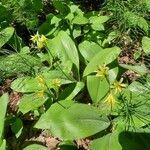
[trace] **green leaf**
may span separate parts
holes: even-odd
[[[40,77],[44,81],[42,81],[43,83],[42,84],[40,83],[39,82],[38,76],[36,77],[34,78],[29,76],[18,78],[11,83],[11,88],[15,91],[25,93],[32,92],[36,92],[40,90],[43,90],[43,86],[51,88],[53,87],[52,82],[55,78],[56,79],[60,80],[61,84],[62,86],[62,84],[66,84],[74,82],[75,81],[70,81],[72,80],[70,76],[68,74],[67,78],[61,71],[53,70],[51,71],[43,72],[43,73],[39,75]]]
[[[36,58],[36,57],[29,55],[21,53],[17,53],[19,54],[13,54],[6,57],[2,57],[0,60],[0,77],[5,77],[5,78],[7,77],[14,76],[29,72],[31,73],[33,70],[35,66],[37,69],[42,67],[42,63],[39,61],[41,60]]]
[[[99,31],[104,30],[103,22],[104,23],[110,18],[107,16],[93,16],[89,18],[91,25],[91,26],[94,30],[98,30]]]
[[[74,39],[80,36],[81,34],[81,28],[82,27],[78,26],[76,27],[75,27],[73,31],[73,35]]]
[[[72,141],[64,141],[60,143],[59,146],[60,150],[77,150],[77,148],[76,144]]]
[[[6,112],[7,110],[8,99],[9,99],[7,92],[6,94],[3,94],[0,98],[0,107],[1,105],[0,114],[0,138],[2,138],[3,134],[4,125]]]
[[[145,65],[133,65],[135,66],[124,64],[120,64],[120,66],[124,68],[135,72],[141,75],[143,75],[149,72],[148,71],[148,70]]]
[[[92,76],[88,76],[87,79],[87,85],[88,91],[90,95],[90,98],[91,96],[93,102],[97,103],[104,98],[107,94],[109,90],[109,84],[106,79],[106,78],[101,79],[100,77]]]
[[[72,84],[67,87],[62,93],[59,97],[59,100],[67,99],[70,100],[68,99],[73,99],[83,88],[84,87],[84,83],[82,82],[77,82],[76,84]]]
[[[36,128],[40,128],[44,129],[46,128],[50,129],[52,134],[55,136],[59,137],[60,139],[67,140],[71,140],[83,138],[94,134],[107,128],[109,124],[107,119],[105,120],[106,119],[100,117],[94,107],[88,105],[82,104],[72,104],[69,108],[62,103],[61,101],[57,104],[52,105],[50,109],[44,114],[42,115],[40,119],[35,126]]]
[[[133,12],[127,11],[125,12],[124,13],[124,17],[126,21],[130,27],[135,27],[135,28],[139,27],[145,31],[146,33],[148,31],[149,27],[148,23],[147,22],[144,18],[139,16]]]
[[[150,133],[146,133],[142,132],[144,133],[140,132],[142,133],[130,132],[121,132],[119,135],[119,141],[122,146],[122,149],[125,150],[140,150],[144,148],[144,150],[149,150],[150,145],[149,140],[150,142]]]
[[[149,12],[150,12],[150,1],[148,0],[144,0],[144,1]]]
[[[67,33],[63,31],[60,31],[59,34],[59,39],[62,45],[63,51],[66,55],[72,62],[73,63],[75,64],[78,70],[79,70],[79,58],[77,49],[74,42],[73,41]]]
[[[0,48],[9,41],[9,40],[12,36],[14,32],[14,28],[12,27],[8,27],[4,29],[0,32]]]
[[[116,59],[117,59],[118,56],[120,52],[120,48],[116,47],[111,47],[113,48],[107,48],[100,51],[97,55],[93,57],[85,69],[84,72],[83,76],[85,76],[97,70],[98,66],[101,65],[106,64],[106,65],[110,63]]]
[[[107,38],[107,39],[104,40],[102,44],[102,46],[106,46],[104,45],[108,43],[109,44],[110,44],[112,40],[113,40],[119,36],[120,34],[121,33],[117,30],[115,31],[113,31],[110,33],[109,34]]]
[[[37,109],[45,103],[45,102],[48,98],[44,93],[40,93],[36,92],[38,93],[24,95],[21,99],[19,105],[19,111],[20,111],[24,114],[30,111],[32,111]],[[39,92],[41,92],[40,90]]]
[[[6,7],[1,3],[0,4],[0,15],[1,13],[0,18],[0,22],[2,23],[8,16],[8,12]]]
[[[150,38],[149,38],[145,36],[142,38],[142,47],[144,51],[146,54],[150,54]]]
[[[28,146],[22,149],[25,150],[38,150],[36,149],[41,150],[47,150],[47,147],[37,144],[33,144]]]
[[[18,78],[11,83],[11,89],[13,89],[15,91],[24,93],[27,92],[34,92],[40,90],[41,90],[44,88],[39,85],[41,84],[38,84],[38,80],[34,78],[30,77],[26,76],[28,77],[24,77]]]
[[[11,127],[12,132],[15,133],[15,134],[17,138],[21,135],[23,127],[23,124],[21,119],[20,118],[16,118],[12,124]]]
[[[61,13],[59,14],[66,15],[68,14],[70,10],[68,6],[67,7],[67,3],[66,5],[63,1],[52,1],[53,6]]]
[[[21,55],[22,54],[29,54],[30,52],[30,48],[28,46],[26,46],[24,47],[20,50]]]
[[[88,23],[88,19],[82,15],[79,15],[75,16],[72,22],[74,24],[83,25]]]
[[[108,73],[108,78],[111,85],[116,79],[119,71],[119,67],[117,67],[117,63],[116,65],[115,63],[116,67],[109,70]]]
[[[6,150],[6,141],[5,138],[2,142],[2,144],[0,146],[0,150]]]
[[[100,51],[103,49],[97,44],[93,42],[87,41],[85,41],[79,44],[79,48],[80,52],[85,59],[89,61]]]
[[[102,137],[92,141],[91,146],[91,150],[98,150],[96,149],[103,150],[122,150],[122,148],[119,142],[118,132],[115,131],[115,132],[110,133]]]

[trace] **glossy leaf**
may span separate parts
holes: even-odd
[[[95,30],[99,31],[104,30],[103,22],[104,23],[110,18],[107,16],[93,16],[89,18],[91,25],[91,27]]]
[[[36,110],[37,109],[45,103],[45,102],[48,98],[44,93],[40,93],[41,91],[38,92],[33,94],[28,94],[23,96],[20,101],[19,106],[19,111],[20,111],[24,114],[30,111]]]
[[[94,134],[108,127],[109,123],[107,122],[107,118],[106,120],[100,117],[95,110],[95,108],[94,107],[83,104],[74,104],[69,107],[69,108],[62,103],[61,101],[57,104],[52,105],[50,109],[44,114],[42,115],[40,119],[35,126],[37,128],[46,128],[50,129],[53,135],[59,137],[60,139],[67,140],[71,140],[83,138]]]
[[[42,80],[43,83],[41,84],[39,81],[38,76],[34,78],[32,77],[27,76],[25,77],[18,78],[12,82],[11,87],[14,90],[18,92],[24,92],[22,93],[32,92],[36,92],[42,90],[47,87],[52,88],[52,82],[54,79],[58,79],[60,81],[61,85],[64,84],[66,84],[74,82],[72,78],[68,75],[69,76],[65,76],[62,72],[55,70],[51,70],[53,71],[48,71],[43,73],[39,75]]]
[[[116,47],[111,47],[113,48],[109,48],[101,50],[96,56],[94,56],[87,66],[84,71],[84,74],[83,75],[85,76],[97,70],[98,66],[101,65],[106,64],[106,65],[110,63],[116,59],[117,59],[118,56],[120,52],[120,48]]]
[[[79,70],[79,58],[77,49],[74,42],[73,41],[66,32],[62,31],[60,31],[59,34],[59,39],[62,45],[63,51],[68,58],[69,59],[75,64],[78,70]]]
[[[18,78],[12,82],[11,87],[12,89],[18,92],[24,92],[22,93],[27,92],[34,92],[40,90],[41,90],[44,88],[39,85],[41,84],[38,84],[38,80],[34,78],[30,77],[20,77],[22,78]]]
[[[88,91],[93,102],[97,103],[104,98],[105,98],[105,97],[107,94],[109,90],[109,84],[107,80],[105,79],[107,78],[103,78],[103,79],[99,77],[93,76],[88,76],[87,79],[87,85]]]
[[[88,19],[82,15],[79,15],[75,16],[72,22],[74,24],[83,25],[88,23]]]
[[[80,52],[85,59],[89,61],[100,51],[103,49],[97,44],[93,42],[87,41],[86,40],[84,41],[80,44],[79,43],[79,48]]]
[[[112,84],[116,79],[119,72],[119,67],[116,66],[116,67],[109,70],[108,73],[108,78],[110,83]]]
[[[9,41],[9,40],[12,36],[14,32],[14,28],[12,27],[8,27],[4,29],[0,32],[0,48]]]

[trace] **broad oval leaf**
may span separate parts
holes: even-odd
[[[11,83],[11,89],[13,89],[15,91],[24,93],[29,92],[34,92],[40,90],[41,90],[44,88],[39,85],[41,84],[38,84],[38,80],[34,78],[27,76],[28,77],[24,77],[18,78]]]
[[[39,91],[39,92],[32,94],[28,94],[23,96],[20,101],[19,106],[19,111],[20,111],[24,114],[30,111],[33,111],[37,109],[45,103],[45,102],[48,98],[44,93],[40,93],[43,91]]]
[[[74,24],[83,25],[88,23],[88,19],[82,15],[79,15],[75,16],[72,22]]]
[[[46,113],[41,116],[40,120],[36,123],[35,127],[38,128],[44,129],[46,128],[50,129],[52,134],[55,136],[59,137],[60,139],[67,140],[71,140],[83,138],[94,134],[105,129],[109,126],[108,120],[100,117],[94,107],[88,105],[82,104],[71,104],[71,108],[70,106],[68,109],[69,104],[65,105],[63,101],[62,103],[61,100],[58,104],[54,104]]]
[[[14,32],[14,28],[12,27],[8,27],[4,29],[0,32],[0,48],[9,41],[9,40],[12,36]]]
[[[102,50],[95,56],[94,56],[85,69],[84,72],[83,76],[85,76],[97,70],[98,66],[101,65],[106,64],[106,65],[110,63],[115,60],[118,56],[120,52],[120,48],[116,47],[111,47],[113,48],[107,48]]]
[[[82,42],[80,45],[79,43],[79,48],[80,52],[85,59],[89,61],[100,51],[103,49],[97,44],[93,42],[87,41]]]
[[[109,90],[109,84],[106,79],[106,78],[101,79],[100,77],[92,76],[88,76],[87,79],[87,85],[88,91],[93,102],[97,103],[98,102],[104,98],[107,94]]]
[[[61,85],[64,84],[66,84],[74,82],[75,81],[70,81],[72,80],[70,76],[68,74],[67,78],[62,72],[56,70],[52,70],[52,71],[45,72],[39,75],[43,83],[41,84],[39,81],[38,76],[34,78],[34,77],[27,76],[25,77],[18,78],[12,82],[11,87],[14,91],[25,93],[30,92],[36,92],[40,90],[43,90],[45,86],[47,89],[47,87],[52,88],[52,82],[54,79],[58,79],[60,81]]]
[[[91,27],[95,30],[99,31],[104,30],[104,27],[103,22],[104,24],[107,20],[108,22],[109,17],[107,16],[93,16],[89,18],[91,25]]]
[[[63,31],[60,31],[58,37],[59,35],[59,39],[62,45],[62,47],[63,51],[66,55],[72,62],[72,64],[73,62],[79,71],[79,58],[77,49],[74,42],[73,41],[67,33]]]

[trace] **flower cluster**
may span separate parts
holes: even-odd
[[[39,35],[38,33],[35,35],[31,36],[31,39],[30,40],[35,44],[36,44],[38,49],[40,49],[44,47],[45,45],[46,47],[47,42],[47,38],[43,35]]]
[[[109,106],[111,107],[112,110],[112,107],[116,104],[116,100],[113,94],[111,92],[107,97],[105,101],[108,105]]]
[[[43,76],[39,75],[36,77],[36,78],[40,86],[44,88],[45,86],[45,81]]]
[[[112,85],[110,85],[110,91],[107,97],[106,98],[105,102],[112,108],[116,103],[117,102],[115,98],[115,95],[119,93],[121,93],[121,92],[127,85],[123,83],[123,78],[121,78],[118,82],[116,79]],[[95,71],[96,73],[96,77],[105,78],[107,78],[109,74],[109,66],[108,68],[105,64],[100,66],[99,66],[97,70]]]
[[[94,72],[96,72],[96,76],[99,77],[106,77],[108,75],[109,67],[106,67],[105,63],[104,65],[98,67],[98,69]]]
[[[53,79],[52,81],[52,85],[56,88],[60,87],[61,83],[62,82],[58,79]]]

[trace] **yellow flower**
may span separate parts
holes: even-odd
[[[123,82],[123,78],[121,78],[120,81],[118,81],[116,80],[113,84],[111,88],[114,89],[115,89],[115,95],[118,91],[120,93],[127,85],[123,83],[121,82]]]
[[[30,37],[32,38],[30,40],[34,43],[36,44],[39,49],[43,48],[46,44],[47,42],[47,38],[43,35],[39,35],[38,33],[35,35]]]
[[[47,43],[47,38],[43,35],[42,34],[37,43],[37,47],[40,49],[44,47]]]
[[[39,36],[38,32],[36,35],[31,36],[31,39],[30,40],[34,43],[38,42],[40,37]]]
[[[46,45],[44,43],[40,42],[38,42],[37,45],[38,49],[40,49],[44,47]]]
[[[41,42],[46,44],[47,42],[47,38],[43,35],[42,34],[39,40]]]
[[[43,77],[40,75],[36,77],[37,80],[39,84],[43,87],[45,86],[45,82]]]
[[[98,77],[106,77],[108,75],[109,67],[106,67],[105,63],[104,65],[100,66],[99,67],[97,71],[94,72],[98,73],[95,75]]]
[[[42,91],[38,91],[37,94],[38,97],[44,97],[44,90],[40,90]]]
[[[115,98],[111,92],[106,99],[105,101],[111,108],[111,110],[113,106],[114,106],[116,102]]]
[[[62,82],[58,79],[53,79],[52,81],[52,85],[55,87],[60,87],[61,83]]]

